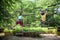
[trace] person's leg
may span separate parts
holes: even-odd
[[[22,19],[19,23],[21,27],[25,26],[23,24],[23,22]]]

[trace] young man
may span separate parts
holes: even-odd
[[[40,15],[41,13],[41,26],[44,26],[46,22],[46,14],[44,10],[41,10]]]

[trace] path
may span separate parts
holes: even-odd
[[[44,35],[40,34],[45,37],[41,38],[37,38],[29,37],[22,37],[10,36],[5,39],[6,40],[60,40],[60,36],[55,36],[51,34],[42,34]]]

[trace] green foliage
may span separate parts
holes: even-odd
[[[45,31],[42,30],[41,27],[35,27],[37,28],[33,27],[23,27],[25,28],[16,27],[15,30],[15,32],[19,32],[23,31],[28,32],[40,32],[44,33]]]
[[[15,11],[17,11],[21,9],[22,7],[23,13],[24,14],[28,14],[32,13],[34,15],[26,16],[24,18],[24,23],[27,24],[27,21],[29,25],[30,24],[31,27],[31,24],[36,24],[35,27],[36,25],[40,26],[40,23],[39,23],[41,19],[39,18],[41,18],[39,13],[39,9],[42,9],[43,9],[43,10],[47,8],[47,6],[54,4],[60,3],[59,2],[59,0],[36,0],[36,2],[35,3],[31,1],[27,0],[1,0],[0,3],[0,27],[9,27],[13,25],[14,25],[15,21],[17,18],[19,14],[19,12],[15,13]],[[53,15],[53,11],[55,7],[58,7],[56,6],[50,6],[52,7],[48,7],[49,9],[48,13],[50,14],[51,12]],[[56,19],[58,20],[56,20],[58,24],[56,25],[60,25],[60,21],[59,23],[60,18],[58,17],[60,17],[59,15]],[[50,20],[54,20],[52,19],[54,18],[50,19]],[[26,20],[28,19],[29,21]],[[37,8],[36,9],[36,7],[37,7]],[[42,8],[40,8],[40,7],[41,7]],[[48,19],[49,19],[49,18],[48,17]],[[36,22],[37,21],[39,22]]]
[[[10,7],[11,6],[10,2],[12,1],[8,0],[10,1],[5,0],[1,0],[0,3],[0,10],[1,8],[0,13],[0,27],[6,27],[11,21],[10,22],[11,15],[6,8],[6,7]],[[8,4],[8,2],[9,2],[9,3]],[[10,5],[9,6],[9,4],[10,4]],[[7,25],[7,23],[8,23],[8,24]]]

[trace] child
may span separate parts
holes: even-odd
[[[18,19],[16,21],[16,25],[14,27],[18,24],[20,24],[21,27],[25,26],[23,24],[23,17],[21,13],[18,17]]]
[[[22,15],[22,13],[19,14],[21,15],[19,15],[17,20],[16,21],[16,25],[15,23],[14,27],[18,24],[20,24],[21,28],[22,27],[26,26],[23,24],[23,16],[30,16],[28,14]],[[34,14],[29,14],[32,15]]]

